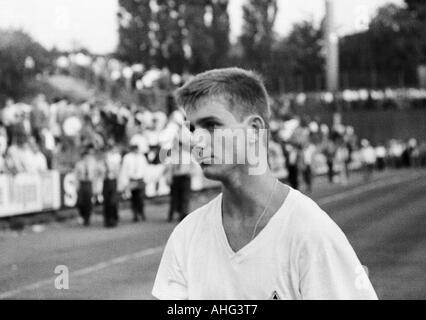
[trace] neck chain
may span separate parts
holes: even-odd
[[[273,190],[271,193],[268,201],[263,212],[258,219],[255,225],[253,233],[251,240],[251,241],[255,238],[258,225],[266,213],[270,203],[273,195],[275,191],[276,187],[278,183],[278,180],[275,180],[275,182]]]

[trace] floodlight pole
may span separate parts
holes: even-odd
[[[325,34],[326,56],[326,87],[327,91],[333,93],[333,100],[337,107],[337,112],[340,113],[341,109],[340,103],[336,102],[337,94],[339,90],[339,42],[338,36],[336,31],[335,18],[335,9],[333,0],[325,0],[326,17],[325,18]]]

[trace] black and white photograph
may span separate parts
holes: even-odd
[[[256,318],[267,309],[260,301],[273,300],[426,300],[426,0],[0,0],[0,301],[164,300],[160,314],[171,319],[236,316],[242,319]],[[219,302],[207,305],[178,304],[181,300]]]

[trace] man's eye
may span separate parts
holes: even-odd
[[[211,130],[212,130],[218,127],[218,124],[214,122],[207,122],[209,123],[205,123],[204,127],[206,128],[204,129]]]

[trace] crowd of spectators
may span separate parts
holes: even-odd
[[[317,175],[326,174],[330,183],[339,183],[347,185],[351,170],[363,170],[365,180],[369,179],[373,171],[388,168],[418,167],[426,165],[426,143],[419,144],[415,138],[404,141],[396,139],[390,139],[383,143],[371,144],[367,139],[359,137],[352,126],[346,126],[338,122],[330,126],[317,119],[313,120],[308,117],[295,116],[289,119],[276,119],[271,123],[270,165],[277,175],[288,180],[292,188],[300,188],[303,180],[303,189],[309,193],[312,189],[313,177]]]
[[[179,112],[171,113],[169,118],[165,112],[160,111],[152,112],[146,108],[134,105],[128,105],[106,101],[85,101],[81,103],[72,103],[64,98],[55,99],[52,103],[48,103],[43,95],[38,95],[31,104],[17,103],[9,99],[2,110],[0,130],[1,173],[36,172],[51,169],[63,171],[72,169],[78,159],[81,148],[90,144],[94,146],[96,150],[100,150],[108,143],[117,145],[123,153],[133,139],[139,142],[141,150],[145,150],[149,159],[154,160],[156,151],[160,145],[170,143],[176,130],[176,123],[184,121]]]
[[[174,137],[185,117],[178,109],[173,112],[154,111],[139,105],[130,105],[109,101],[84,101],[80,103],[73,103],[64,98],[58,98],[49,103],[43,95],[38,95],[31,104],[17,103],[10,99],[2,109],[0,128],[0,172],[15,174],[21,172],[33,173],[53,169],[63,172],[72,170],[79,159],[81,148],[90,144],[100,153],[108,145],[114,145],[123,156],[127,152],[129,145],[138,144],[141,152],[145,154],[149,163],[159,164],[159,152],[162,147],[170,148]],[[415,139],[404,141],[392,139],[382,144],[372,145],[365,139],[359,139],[353,127],[338,123],[330,126],[317,119],[306,117],[284,117],[276,116],[271,125],[270,164],[277,175],[288,180],[293,187],[298,188],[301,184],[298,180],[303,180],[307,191],[312,190],[312,180],[315,175],[327,174],[330,182],[347,183],[350,170],[361,167],[368,168],[367,174],[374,168],[381,170],[388,166],[397,167],[425,165],[425,144],[419,145]]]

